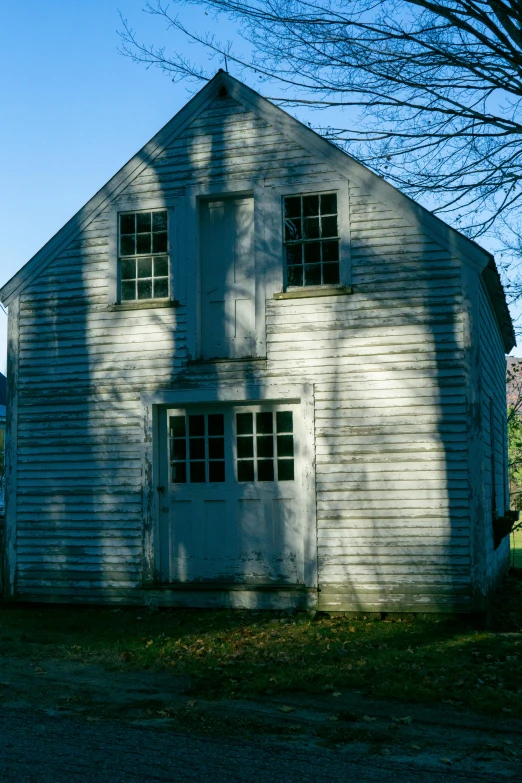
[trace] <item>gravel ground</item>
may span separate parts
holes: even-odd
[[[296,747],[286,743],[208,738],[110,722],[93,725],[67,717],[58,718],[8,710],[0,715],[0,780],[5,783],[121,783],[167,781],[198,783],[205,781],[224,783],[240,782],[259,783],[326,783],[332,781],[349,781],[355,783],[381,783],[385,775],[386,781],[407,781],[413,783],[453,782],[467,780],[499,782],[498,774],[485,775],[448,769],[424,769],[408,764],[378,758],[354,759],[337,749],[319,751],[316,747]]]
[[[277,694],[261,699],[211,701],[191,696],[189,679],[151,671],[107,670],[100,666],[60,660],[33,661],[0,657],[0,783],[123,783],[165,781],[276,783],[320,783],[328,781],[429,783],[467,781],[519,781],[522,756],[522,721],[505,716],[489,718],[447,706],[414,705],[369,698],[359,692],[315,694]]]

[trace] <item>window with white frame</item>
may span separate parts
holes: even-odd
[[[166,210],[156,210],[154,211],[124,212],[119,214],[118,234],[120,297],[121,302],[169,298],[168,222]]]
[[[340,283],[339,262],[339,241],[337,193],[326,193],[288,196],[283,198],[286,287],[333,285]]]

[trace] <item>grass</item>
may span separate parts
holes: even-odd
[[[300,614],[291,617],[265,612],[230,611],[121,609],[82,607],[5,606],[0,612],[0,654],[40,661],[51,658],[96,663],[113,669],[155,669],[189,677],[193,694],[206,698],[278,696],[290,692],[339,692],[354,688],[370,695],[412,702],[449,703],[492,714],[522,715],[522,680],[519,675],[522,656],[522,634],[512,633],[522,629],[522,580],[509,579],[499,595],[496,612],[497,631],[479,631],[460,620],[427,619],[399,620],[354,619]]]
[[[510,559],[511,565],[514,568],[522,569],[522,529],[519,529],[511,534],[511,555]]]

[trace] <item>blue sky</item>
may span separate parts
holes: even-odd
[[[3,186],[0,190],[0,233],[2,240],[0,259],[0,286],[4,283],[138,150],[186,103],[195,88],[194,84],[175,84],[156,68],[147,69],[118,54],[120,21],[119,9],[146,42],[167,43],[173,40],[165,31],[161,21],[141,12],[146,0],[20,0],[16,3],[0,0],[0,77],[1,95],[0,138],[0,168]],[[212,28],[212,20],[199,9],[182,8],[181,12],[188,22],[204,29]],[[0,371],[5,372],[7,317],[0,311]],[[219,26],[219,38],[233,41],[236,37],[232,24],[222,20]],[[178,44],[187,56],[197,59],[200,51],[178,38]],[[223,64],[214,60],[210,68],[215,70]]]
[[[1,19],[0,44],[1,115],[0,122],[0,168],[3,186],[0,190],[0,233],[2,240],[0,259],[0,286],[4,283],[134,154],[187,102],[195,85],[174,84],[156,68],[147,69],[118,54],[119,8],[146,41],[169,40],[160,21],[140,12],[145,0],[20,0],[16,3],[0,0]],[[0,371],[6,372],[6,316],[0,311]],[[195,23],[209,23],[209,18],[191,9],[184,13]],[[192,56],[194,47],[185,44],[186,52]]]

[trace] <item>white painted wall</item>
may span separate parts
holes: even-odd
[[[287,381],[314,384],[320,607],[334,610],[471,610],[471,573],[466,391],[466,337],[462,299],[461,260],[379,200],[373,191],[350,185],[347,226],[354,293],[328,297],[274,300],[282,279],[280,195],[286,189],[328,189],[344,175],[233,99],[216,100],[119,195],[126,208],[165,203],[179,216],[172,241],[176,307],[133,310],[110,309],[110,224],[115,210],[107,209],[39,275],[20,297],[17,536],[16,544],[17,590],[20,597],[53,600],[135,599],[143,568],[141,425],[140,393],[190,385],[209,389],[225,383],[268,385]],[[264,293],[256,313],[258,337],[266,323],[266,363],[191,366],[186,360],[195,354],[198,249],[194,205],[197,194],[209,191],[255,192],[257,285]],[[501,371],[497,346],[491,373],[500,400]]]

